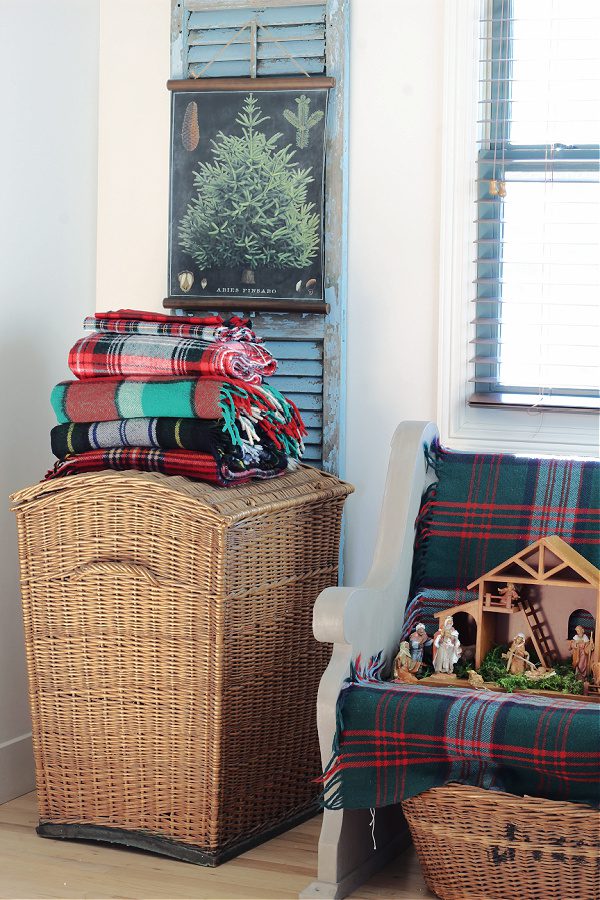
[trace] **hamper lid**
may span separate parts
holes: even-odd
[[[17,511],[34,502],[47,499],[67,491],[116,490],[125,486],[156,490],[168,493],[172,492],[213,512],[220,517],[233,522],[256,514],[307,503],[318,499],[325,500],[348,495],[354,491],[354,487],[325,472],[304,464],[295,464],[294,468],[282,475],[266,481],[253,481],[240,485],[225,488],[179,476],[172,476],[133,470],[121,471],[106,470],[51,479],[23,489],[11,495],[13,510]]]

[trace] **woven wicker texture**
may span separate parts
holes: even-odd
[[[402,803],[428,887],[443,900],[546,900],[600,900],[600,813],[584,805],[527,797],[521,797],[453,784],[429,790]]]
[[[312,608],[319,591],[337,582],[340,522],[344,500],[353,488],[317,470],[304,466],[276,480],[222,489],[176,477],[134,472],[101,472],[41,483],[12,496],[17,519],[37,787],[42,823],[84,823],[152,833],[212,852],[274,827],[311,808],[318,791],[312,780],[321,773],[314,713],[318,683],[329,654],[312,636]]]

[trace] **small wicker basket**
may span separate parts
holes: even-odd
[[[318,470],[304,466],[276,480],[223,489],[177,477],[135,472],[100,472],[44,482],[13,495],[18,527],[22,591],[41,835],[104,840],[149,849],[182,859],[215,865],[315,812],[320,761],[315,718],[317,687],[330,654],[312,635],[312,608],[320,590],[337,583],[340,524],[344,501],[353,488]]]
[[[600,900],[600,814],[591,808],[578,804],[528,797],[522,797],[454,784],[432,789],[401,803],[428,887],[443,900]]]

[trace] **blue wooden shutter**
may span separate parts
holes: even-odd
[[[256,23],[256,77],[300,75],[299,69],[282,49],[280,40],[309,75],[326,74],[336,78],[336,86],[330,93],[326,135],[325,282],[325,299],[329,307],[328,315],[312,313],[262,313],[253,316],[255,326],[279,361],[279,370],[270,382],[297,403],[308,429],[305,460],[336,474],[342,474],[344,431],[345,388],[345,342],[347,191],[347,115],[348,0],[328,0],[322,3],[291,3],[286,0],[264,0],[260,3],[238,0],[229,3],[218,0],[183,0],[174,7],[172,21],[172,78],[248,77],[251,73],[250,31],[246,30],[232,40],[243,25],[253,19]]]

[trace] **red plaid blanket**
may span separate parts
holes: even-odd
[[[264,346],[247,342],[208,342],[194,337],[184,338],[168,335],[122,334],[97,332],[78,340],[70,351],[68,362],[70,369],[77,378],[83,379],[117,375],[173,375],[194,375],[232,378],[252,384],[260,384],[264,378],[275,373],[277,362]]]
[[[226,320],[218,316],[169,316],[147,311],[126,310],[99,312],[84,319],[84,329],[104,332],[154,334],[182,337],[196,337],[208,342],[217,341],[246,341],[258,344],[261,340],[252,329],[250,320],[234,316]]]
[[[47,479],[106,469],[123,470],[133,469],[187,477],[191,479],[204,481],[226,486],[243,483],[255,478],[266,479],[275,477],[286,470],[287,460],[281,457],[278,466],[263,470],[260,465],[242,466],[236,471],[224,459],[219,460],[211,455],[194,451],[176,450],[164,450],[144,448],[130,448],[124,447],[104,450],[94,450],[71,456],[55,464],[54,468],[46,474]]]

